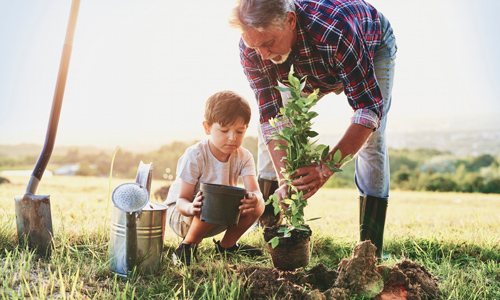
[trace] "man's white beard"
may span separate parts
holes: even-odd
[[[279,55],[279,54],[272,57],[274,58],[270,58],[268,59],[272,61],[272,62],[276,64],[280,64],[284,63],[287,59],[292,50],[290,47],[290,50],[285,54]],[[279,57],[277,56],[281,56],[281,59],[277,61],[273,59],[276,57]]]

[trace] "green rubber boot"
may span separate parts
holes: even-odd
[[[388,204],[388,198],[381,198],[370,196],[359,196],[360,212],[360,241],[370,240],[375,245],[377,249],[375,254],[379,262],[382,261],[383,255],[383,239],[386,215]]]

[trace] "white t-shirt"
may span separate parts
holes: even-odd
[[[227,162],[220,162],[211,152],[209,148],[209,140],[207,139],[187,148],[185,152],[178,161],[176,173],[176,178],[169,190],[167,198],[164,204],[168,205],[177,201],[180,191],[180,179],[195,186],[194,195],[200,190],[200,183],[206,183],[219,184],[233,186],[237,186],[238,178],[250,175],[256,176],[254,159],[252,155],[247,149],[240,147],[231,154]]]

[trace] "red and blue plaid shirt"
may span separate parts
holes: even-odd
[[[292,52],[286,62],[277,65],[268,60],[263,60],[255,50],[247,47],[241,39],[240,44],[240,54],[242,66],[256,97],[259,107],[261,127],[266,141],[274,129],[268,124],[269,119],[276,116],[283,104],[279,91],[275,87],[280,81],[284,85],[292,64],[297,77],[307,76],[307,81],[303,92],[311,93],[319,87],[320,97],[332,92],[339,94],[343,91],[347,96],[348,101],[354,112],[351,121],[374,129],[378,128],[380,119],[382,115],[382,94],[376,79],[373,60],[381,39],[381,27],[377,12],[375,8],[362,0],[295,0],[298,36],[296,45],[292,48]],[[288,124],[276,124],[281,128]]]

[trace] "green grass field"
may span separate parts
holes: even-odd
[[[201,263],[190,268],[174,266],[169,256],[181,240],[166,228],[161,272],[153,276],[137,276],[128,280],[114,275],[108,268],[108,251],[109,229],[112,203],[108,202],[109,178],[77,177],[60,177],[42,178],[37,195],[50,195],[54,233],[55,250],[49,259],[39,259],[30,252],[18,247],[14,210],[14,196],[24,194],[28,181],[27,177],[8,177],[11,182],[0,186],[0,299],[222,299],[245,299],[246,292],[243,280],[235,275],[235,267],[272,266],[260,228],[242,236],[242,242],[262,247],[266,252],[263,258],[254,260],[241,256],[222,258],[215,254],[212,240],[203,240],[198,252]],[[385,252],[391,257],[383,263],[391,265],[405,258],[423,265],[438,278],[444,299],[500,299],[500,195],[391,191],[385,238]],[[322,217],[310,224],[313,231],[313,249],[311,265],[321,262],[334,270],[342,258],[349,256],[358,239],[358,202],[355,189],[323,189],[311,199],[306,210],[306,218]],[[134,180],[112,179],[111,191],[120,184]],[[158,180],[153,182],[152,192],[167,183]]]

